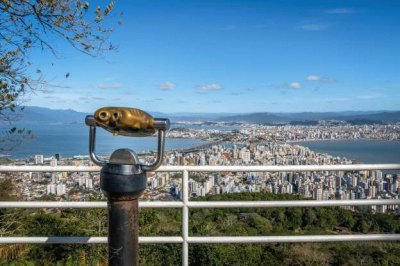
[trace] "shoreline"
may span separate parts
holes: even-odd
[[[292,143],[311,142],[320,142],[325,141],[329,142],[344,141],[350,141],[348,142],[355,141],[363,141],[382,142],[400,142],[400,140],[398,139],[312,139],[308,140],[290,140],[285,142],[288,143]]]
[[[310,143],[311,145],[315,143],[349,143],[356,144],[358,143],[363,144],[372,143],[383,144],[388,143],[382,146],[387,149],[385,146],[394,143],[400,143],[400,140],[392,140],[370,139],[326,139],[322,140],[318,139],[312,140],[299,140],[293,141],[275,142],[282,144],[297,145],[304,146],[316,152],[330,154],[328,155],[343,157],[358,163],[364,162],[369,160],[358,159],[348,155],[347,152],[353,152],[350,148],[346,150],[337,151],[335,155],[335,150],[330,150],[330,147],[310,147],[304,144]],[[10,154],[1,154],[0,159],[4,160],[19,161],[27,160],[33,156],[38,154],[42,154],[46,157],[51,157],[57,152],[46,154],[38,152],[33,152],[28,155],[24,156],[12,157],[16,155],[13,155],[11,151]],[[68,154],[63,158],[72,159],[84,159],[89,158],[89,154],[79,154],[77,155],[72,155]],[[192,145],[184,148],[175,148],[167,149],[167,152],[171,152],[196,148],[199,145]],[[203,145],[209,145],[210,143],[203,139],[200,140],[203,141]],[[234,144],[235,142],[224,141],[224,143],[230,143]],[[191,138],[179,138],[182,139],[191,140]],[[372,150],[365,153],[370,153],[375,152]],[[109,156],[107,155],[101,154],[100,156]],[[396,146],[392,148],[396,150]],[[374,162],[369,162],[370,163],[376,163]]]

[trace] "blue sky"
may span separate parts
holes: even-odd
[[[61,41],[55,43],[61,55],[57,58],[38,50],[32,54],[33,68],[40,67],[49,81],[60,86],[29,96],[30,100],[25,104],[61,109],[71,108],[80,111],[91,112],[102,106],[122,106],[137,107],[149,111],[172,112],[232,112],[236,113],[365,110],[400,110],[400,1],[205,1],[117,1],[114,15],[123,10],[121,27],[117,25],[118,16],[111,17],[110,22],[115,28],[110,40],[118,46],[118,50],[107,54],[102,58],[92,58],[74,51]],[[97,6],[95,2],[91,2],[91,7]],[[67,71],[71,76],[65,78]]]

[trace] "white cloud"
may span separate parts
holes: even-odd
[[[371,94],[361,95],[357,96],[358,99],[367,99],[365,100],[373,99],[377,98],[382,97],[382,94],[378,93],[369,93]]]
[[[324,11],[324,13],[329,14],[352,14],[356,12],[352,9],[348,8],[334,8],[332,9],[328,9]]]
[[[217,91],[222,89],[222,86],[221,85],[216,83],[211,83],[213,84],[201,84],[197,86],[198,89],[206,91]]]
[[[99,89],[117,89],[121,87],[123,85],[120,83],[100,83],[95,86]]]
[[[294,89],[295,90],[300,89],[301,88],[301,84],[298,82],[293,82],[289,84],[290,88]]]
[[[308,24],[303,24],[297,27],[299,28],[306,31],[321,31],[326,30],[329,26],[328,24],[318,23],[306,23]]]
[[[323,83],[333,83],[337,81],[334,78],[318,76],[319,75],[308,75],[306,78],[307,81],[309,81]]]
[[[311,75],[307,76],[306,80],[311,81],[320,81],[321,79],[321,77],[316,75]]]
[[[176,88],[176,84],[172,82],[168,81],[167,81],[163,83],[162,82],[159,86],[159,89],[163,91],[171,90],[175,88]]]

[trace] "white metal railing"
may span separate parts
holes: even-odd
[[[156,172],[183,172],[182,189],[182,201],[139,201],[139,208],[182,208],[182,236],[156,237],[139,237],[139,243],[182,243],[182,265],[188,265],[189,258],[188,249],[189,244],[196,243],[244,243],[323,242],[362,241],[400,241],[400,234],[368,234],[346,235],[266,236],[237,236],[199,237],[189,236],[189,208],[245,208],[268,207],[312,207],[345,206],[388,205],[400,205],[400,200],[396,199],[366,200],[331,200],[323,201],[317,200],[278,201],[189,201],[188,185],[189,177],[189,172],[295,172],[318,171],[348,171],[371,170],[393,170],[400,169],[400,164],[359,164],[355,165],[307,165],[285,166],[161,166]],[[26,243],[33,244],[94,244],[107,243],[107,237],[0,237],[0,244]],[[6,201],[8,202],[0,202],[0,208],[103,208],[107,207],[107,202],[56,202],[48,201],[26,202]],[[97,172],[101,169],[96,166],[59,166],[55,167],[45,166],[0,166],[0,172]]]

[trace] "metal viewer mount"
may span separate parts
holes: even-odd
[[[91,160],[96,164],[102,167],[100,174],[100,186],[103,192],[108,197],[108,225],[109,265],[138,265],[138,199],[145,189],[147,181],[146,171],[155,171],[162,163],[164,153],[165,139],[165,131],[169,129],[170,123],[168,119],[164,119],[154,118],[145,112],[138,109],[131,108],[111,107],[104,107],[97,110],[94,115],[88,115],[85,120],[86,125],[90,127],[89,136],[89,152]],[[158,134],[158,148],[156,161],[150,165],[141,164],[137,155],[132,149],[119,149],[113,152],[108,161],[103,160],[98,157],[95,152],[96,134],[96,127],[100,126],[115,135],[120,135],[132,137],[140,137],[153,135],[156,131]]]
[[[158,168],[161,164],[164,151],[165,137],[165,131],[169,129],[170,124],[169,119],[155,118],[152,117],[143,111],[133,108],[111,107],[104,107],[97,110],[94,116],[90,115],[86,116],[85,123],[90,127],[89,138],[89,153],[90,157],[94,163],[100,166],[105,166],[108,162],[100,159],[95,153],[96,127],[99,126],[112,133],[115,135],[121,135],[133,137],[140,137],[153,135],[157,130],[158,134],[158,152],[156,161],[150,165],[140,165],[137,155],[132,150],[132,155],[135,161],[128,160],[129,164],[137,164],[141,166],[144,171],[152,171]],[[113,160],[114,154],[110,158],[110,162]]]

